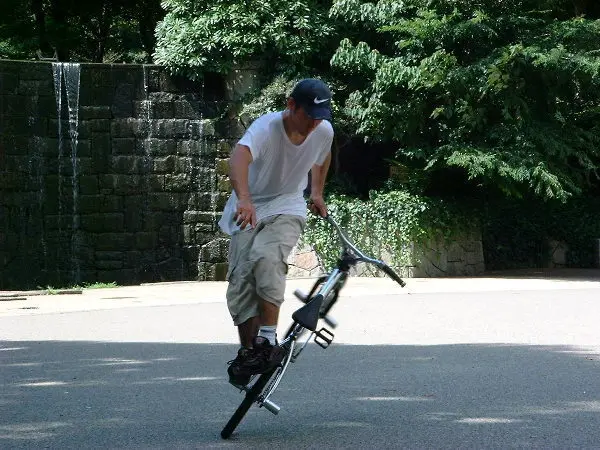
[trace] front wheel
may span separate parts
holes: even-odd
[[[257,400],[263,389],[270,379],[276,368],[259,376],[258,379],[247,392],[243,400],[221,432],[221,437],[224,439],[228,439],[239,424],[253,403]]]

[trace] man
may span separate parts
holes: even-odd
[[[227,305],[238,330],[241,346],[235,359],[230,361],[228,371],[230,382],[235,385],[246,385],[254,374],[263,373],[278,365],[284,356],[281,348],[277,346],[276,333],[280,306],[284,299],[288,256],[303,231],[306,218],[306,202],[302,194],[307,182],[307,173],[311,170],[311,211],[324,216],[328,213],[323,197],[324,183],[331,159],[330,151],[333,135],[330,106],[331,93],[327,85],[319,79],[303,79],[293,88],[284,111],[265,114],[253,122],[236,146],[230,158],[230,179],[233,189],[219,224],[222,230],[230,236]]]

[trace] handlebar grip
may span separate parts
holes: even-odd
[[[399,284],[400,284],[401,287],[405,287],[406,283],[389,267],[385,265],[381,267],[384,272],[387,275]]]

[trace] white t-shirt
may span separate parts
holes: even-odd
[[[282,111],[264,114],[253,122],[238,143],[249,148],[253,159],[249,166],[248,181],[251,198],[256,209],[257,221],[276,214],[290,214],[306,218],[306,203],[303,197],[303,191],[307,184],[308,173],[314,164],[322,165],[330,151],[334,133],[330,123],[324,120],[310,133],[302,144],[296,145],[290,141],[284,129]],[[219,225],[222,231],[230,235],[240,230],[233,218],[237,207],[237,197],[234,190],[226,204]]]

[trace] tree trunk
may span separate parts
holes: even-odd
[[[32,0],[32,8],[34,13],[36,26],[36,32],[38,40],[39,49],[43,57],[48,57],[52,56],[53,51],[51,46],[47,38],[45,18],[45,14],[43,10],[42,0]]]
[[[50,7],[50,14],[56,25],[58,25],[58,29],[68,30],[67,15],[65,11],[61,0],[51,0]],[[64,41],[64,37],[60,35],[60,31],[58,35],[52,36],[52,41],[55,46],[55,50],[59,61],[69,61],[69,49]]]
[[[113,14],[111,14],[109,6],[105,0],[102,5],[101,11],[101,15],[98,20],[97,37],[97,44],[96,51],[94,57],[94,62],[101,63],[102,64],[106,49],[106,43],[109,33],[112,21]]]

